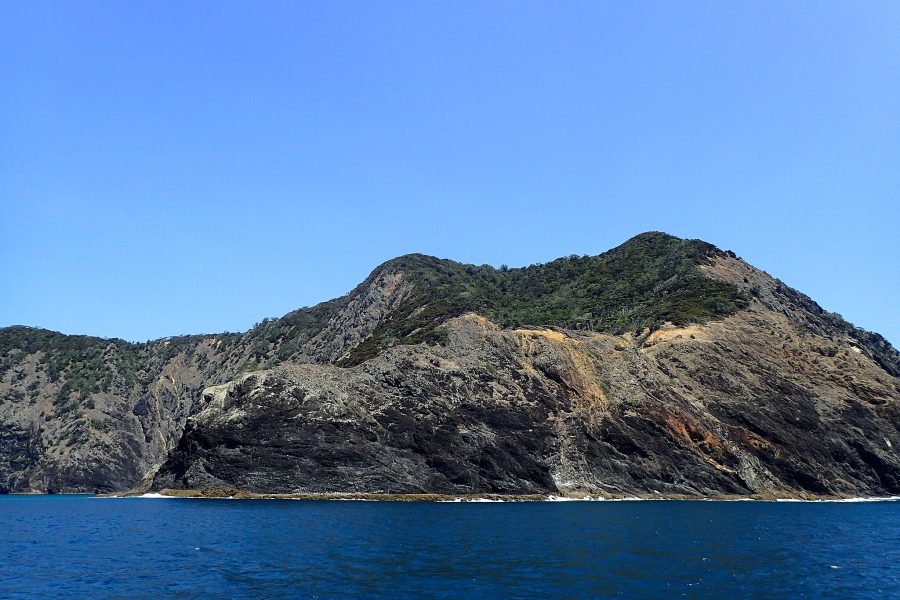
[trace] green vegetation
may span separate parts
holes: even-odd
[[[668,321],[677,325],[708,320],[730,314],[747,305],[749,298],[732,285],[705,277],[698,267],[722,251],[709,244],[695,240],[683,240],[661,233],[649,233],[635,237],[624,244],[599,256],[572,256],[544,264],[514,269],[467,265],[417,254],[400,257],[383,265],[379,270],[402,271],[415,285],[415,290],[389,319],[378,327],[372,336],[361,343],[342,364],[351,365],[365,361],[391,345],[435,342],[436,329],[447,319],[471,311],[483,314],[503,327],[554,326],[618,333],[630,330],[653,329]]]
[[[252,357],[245,361],[241,368],[241,372],[244,373],[251,372],[263,369],[265,367],[260,363],[259,363],[256,357],[252,355]]]
[[[346,296],[310,307],[301,308],[278,319],[264,319],[244,335],[241,341],[250,345],[250,354],[259,363],[269,365],[288,360],[297,354],[301,346],[321,331],[332,317],[347,304],[348,299]]]
[[[31,353],[42,352],[37,368],[44,370],[49,380],[55,382],[64,378],[71,391],[78,391],[80,398],[86,398],[89,394],[108,390],[116,374],[128,380],[134,379],[141,363],[140,346],[118,339],[107,339],[77,335],[67,335],[38,328],[24,327],[0,328],[0,377]]]
[[[839,353],[840,349],[838,345],[829,346],[823,348],[821,347],[815,349],[821,355],[827,357],[835,357]]]
[[[132,388],[140,385],[141,393],[148,394],[148,386],[160,373],[167,363],[181,355],[196,359],[198,363],[210,361],[206,354],[197,351],[200,344],[212,336],[196,335],[176,336],[145,343],[131,343],[123,340],[64,334],[38,328],[16,326],[0,329],[0,378],[31,355],[36,355],[36,370],[46,378],[46,382],[59,384],[60,388],[54,399],[54,412],[56,416],[67,415],[80,408],[94,408],[92,394]],[[214,337],[221,342],[219,350],[223,359],[241,334],[221,334]],[[41,382],[35,379],[27,387],[29,397],[36,398],[41,395]],[[25,373],[19,373],[18,378],[23,378]]]

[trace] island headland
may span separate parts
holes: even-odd
[[[123,492],[215,497],[388,498],[400,499],[588,497],[617,498],[835,498],[900,496],[900,355],[882,336],[858,328],[777,279],[711,244],[651,231],[597,256],[573,256],[522,268],[475,266],[413,253],[385,262],[348,295],[261,322],[247,332],[172,337],[139,344],[18,326],[0,329],[0,492]]]

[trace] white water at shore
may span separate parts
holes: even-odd
[[[900,501],[900,496],[863,498],[815,499],[810,500],[789,498],[770,500],[761,500],[750,498],[740,498],[718,499],[712,498],[678,499],[628,497],[620,498],[608,498],[587,496],[576,498],[553,495],[550,495],[541,500],[527,500],[513,499],[507,500],[496,498],[466,498],[462,497],[440,500],[436,502],[449,503],[489,503],[520,502],[524,501],[533,502],[627,502],[663,500],[671,502],[686,501],[727,502],[768,502],[791,503],[855,503],[878,502],[895,502]],[[111,496],[115,498],[167,499],[186,498],[191,497],[171,496],[158,493],[148,493],[138,496]],[[376,498],[321,498],[325,500],[362,501],[390,501],[390,499],[380,500]],[[213,499],[233,499],[232,497]],[[297,498],[304,500],[309,500],[312,498]],[[201,497],[197,499],[206,499]]]
[[[775,502],[798,502],[819,503],[823,502],[840,503],[878,502],[885,502],[900,501],[900,496],[894,496],[890,497],[855,498],[835,499],[815,499],[811,500],[797,499],[776,499]]]
[[[804,499],[784,499],[766,500],[750,498],[730,498],[726,499],[708,498],[679,498],[675,499],[663,498],[651,498],[629,497],[620,498],[586,497],[574,498],[551,495],[541,500],[527,500],[529,502],[627,502],[650,501],[683,502],[757,502],[764,503],[769,502],[810,503],[856,503],[879,502],[893,502],[900,501],[900,496],[863,498],[821,499],[808,500]],[[507,500],[486,498],[453,498],[455,499],[439,500],[438,502],[458,503],[469,502],[487,503],[506,502],[522,502],[526,500]]]

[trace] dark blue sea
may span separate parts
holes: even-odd
[[[0,496],[0,597],[5,598],[517,598],[843,598],[900,598],[900,502],[848,503],[794,503],[671,501],[515,503],[418,503],[339,501],[142,499],[103,499],[86,496]]]

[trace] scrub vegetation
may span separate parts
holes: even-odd
[[[467,265],[419,254],[407,255],[386,263],[379,268],[403,272],[415,285],[415,291],[373,335],[358,346],[342,364],[356,364],[377,355],[383,348],[392,345],[442,341],[446,335],[439,326],[448,319],[469,312],[478,312],[503,327],[548,326],[620,333],[630,330],[654,329],[668,321],[678,325],[705,321],[731,314],[748,304],[749,296],[730,283],[710,279],[701,273],[699,266],[721,252],[713,245],[697,240],[684,240],[662,233],[652,232],[635,237],[624,244],[599,256],[570,256],[547,263],[518,268]]]

